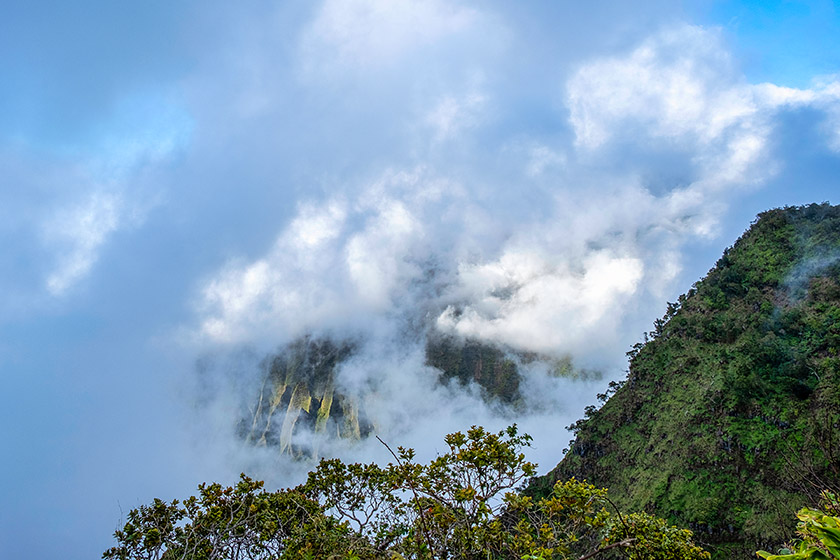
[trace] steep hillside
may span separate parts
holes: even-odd
[[[840,206],[815,205],[766,211],[718,262],[715,267],[656,322],[654,332],[630,352],[631,361],[627,381],[613,385],[614,393],[599,410],[590,409],[586,418],[572,426],[577,435],[562,463],[531,488],[535,492],[556,480],[573,476],[608,488],[623,508],[653,512],[692,529],[718,558],[749,558],[759,546],[767,549],[792,536],[795,510],[814,501],[821,487],[840,487]]]
[[[357,439],[371,430],[369,422],[360,417],[358,403],[353,399],[336,392],[335,382],[336,368],[354,352],[353,343],[303,337],[288,345],[279,352],[266,360],[266,373],[254,406],[242,423],[242,428],[246,441],[255,444],[275,447],[282,453],[299,456],[311,451],[307,444],[302,444],[293,437],[302,425],[316,433],[326,432],[328,428],[338,437]]]
[[[259,391],[240,423],[240,432],[245,440],[255,445],[274,447],[281,453],[299,457],[318,455],[307,433],[323,434],[331,438],[358,439],[369,435],[374,429],[374,421],[367,417],[364,405],[357,396],[343,393],[337,380],[341,366],[358,353],[359,342],[305,336],[287,345],[264,361],[265,370]],[[555,375],[572,376],[577,374],[569,360],[550,359],[531,354],[515,353],[503,348],[473,340],[466,340],[429,330],[425,335],[425,365],[430,366],[440,384],[475,385],[482,397],[510,410],[519,410],[525,405],[520,391],[521,365],[541,360]]]

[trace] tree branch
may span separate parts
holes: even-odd
[[[426,523],[425,513],[420,503],[418,493],[411,478],[407,476],[406,480],[414,496],[416,507],[420,516],[424,539],[425,540],[430,552],[433,550],[429,537],[428,529]],[[377,434],[376,439],[382,443],[395,459],[400,467],[404,466],[399,458],[393,451],[388,444],[381,439]]]
[[[638,539],[634,538],[630,538],[619,542],[600,548],[596,550],[591,553],[581,557],[577,560],[587,560],[594,557],[602,552],[618,547],[629,547]]]

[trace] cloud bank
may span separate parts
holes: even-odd
[[[402,117],[368,134],[383,134],[392,126],[408,139],[391,147],[391,162],[353,169],[350,180],[332,177],[316,195],[297,195],[295,208],[267,251],[253,258],[234,257],[200,285],[193,339],[223,345],[256,344],[267,351],[309,333],[363,342],[358,355],[339,371],[339,384],[362,401],[382,434],[417,441],[460,424],[509,422],[511,416],[480,401],[477,392],[457,394],[433,384],[436,377],[423,362],[422,342],[431,330],[557,359],[570,355],[578,366],[603,371],[606,380],[622,376],[624,353],[677,290],[688,244],[715,237],[728,205],[772,179],[786,163],[776,144],[784,126],[780,116],[806,108],[820,114],[820,134],[828,149],[834,149],[834,112],[839,103],[836,81],[824,81],[807,90],[748,83],[739,72],[718,30],[689,25],[665,26],[623,52],[579,61],[554,93],[563,105],[546,109],[567,120],[553,137],[530,130],[507,130],[499,121],[511,118],[498,101],[518,94],[495,75],[499,54],[471,59],[457,92],[401,97],[426,79],[423,71],[409,72],[403,66],[432,40],[484,40],[475,30],[497,20],[479,12],[408,4],[398,11],[374,3],[326,4],[300,38],[304,86],[317,74],[339,73],[336,80],[345,83],[387,70],[409,81],[385,92],[384,105]],[[535,412],[517,416],[525,424],[567,426],[592,399],[597,383],[550,379],[543,369],[529,373],[525,383],[549,387],[524,398]],[[398,35],[414,8],[429,25],[421,31]],[[367,101],[365,85],[342,98],[363,108]],[[504,30],[505,41],[516,42],[514,30]],[[328,32],[335,26],[353,30],[340,34]],[[444,408],[450,423],[440,421]]]
[[[507,135],[491,127],[493,115],[476,118],[486,100],[503,96],[489,84],[459,100],[445,96],[420,118],[434,125],[422,132],[432,143],[471,144],[489,136],[493,143],[482,147],[506,169],[502,180],[479,169],[486,159],[472,155],[462,165],[479,167],[466,173],[433,147],[415,157],[413,167],[390,166],[378,173],[331,185],[327,196],[299,199],[298,208],[266,254],[250,262],[231,261],[202,287],[200,333],[218,341],[237,342],[258,339],[268,332],[281,340],[323,328],[354,328],[376,317],[401,316],[416,312],[435,313],[439,329],[524,350],[551,353],[599,353],[619,341],[624,323],[639,302],[663,298],[680,271],[680,250],[689,240],[713,236],[728,202],[768,180],[784,162],[773,146],[778,114],[806,106],[824,113],[825,142],[834,143],[833,112],[838,103],[836,82],[822,83],[810,91],[744,82],[716,30],[684,25],[662,29],[625,54],[585,60],[567,79],[563,94],[572,141],[545,143],[539,136]],[[363,17],[357,28],[376,26],[399,29],[407,12],[372,8],[362,11],[327,4],[301,42],[310,48],[316,38],[330,43],[319,51],[354,53],[380,50],[369,45],[371,31],[339,37],[314,31],[336,18]],[[427,33],[463,33],[479,14],[437,10],[431,14],[422,14],[433,21]],[[401,40],[422,46],[428,35],[418,32]],[[408,46],[387,49],[397,59]]]

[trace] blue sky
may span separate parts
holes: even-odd
[[[704,18],[714,25],[721,25],[728,35],[734,51],[741,60],[745,75],[752,81],[766,81],[794,87],[808,87],[814,76],[835,73],[840,60],[840,54],[837,49],[838,24],[837,3],[832,1],[808,2],[778,0],[772,1],[737,2],[718,2],[710,3]]]
[[[259,378],[259,361],[266,353],[306,332],[366,340],[361,358],[341,373],[348,392],[374,386],[381,401],[369,402],[387,438],[431,451],[446,431],[477,423],[500,425],[506,421],[469,394],[445,394],[431,383],[416,342],[399,335],[421,317],[436,329],[553,356],[572,356],[576,363],[605,372],[601,382],[558,382],[533,374],[534,412],[518,420],[536,439],[535,458],[549,469],[567,442],[555,433],[576,419],[608,379],[622,376],[624,353],[676,297],[706,272],[760,211],[776,206],[837,200],[840,163],[840,7],[834,2],[531,2],[329,0],[322,2],[145,2],[130,6],[109,2],[11,2],[0,20],[0,325],[0,376],[3,382],[0,483],[0,558],[96,558],[126,511],[153,498],[184,496],[203,480],[231,481],[243,469],[278,485],[295,483],[301,468],[238,442],[232,429],[238,408]],[[382,457],[365,444],[335,451],[351,458]]]

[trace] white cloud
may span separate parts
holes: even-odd
[[[203,288],[202,307],[206,316],[201,327],[202,334],[223,342],[239,342],[270,333],[281,340],[315,328],[347,328],[407,303],[396,300],[407,286],[425,273],[418,265],[429,252],[426,220],[443,196],[458,197],[458,187],[446,188],[439,181],[419,171],[390,173],[364,187],[352,203],[340,194],[330,198],[321,205],[309,204],[301,206],[296,216],[278,238],[273,248],[266,256],[251,263],[232,263]]]
[[[443,141],[458,135],[461,130],[474,127],[480,123],[482,114],[487,101],[484,95],[476,91],[460,97],[449,95],[443,97],[426,116],[425,121],[433,129],[435,141]]]
[[[574,142],[549,142],[518,132],[482,145],[504,164],[513,163],[521,175],[500,181],[479,172],[467,183],[448,178],[461,175],[431,152],[417,155],[428,171],[388,172],[379,180],[361,187],[342,185],[342,193],[304,204],[268,254],[252,262],[232,264],[204,287],[203,333],[220,340],[241,341],[265,332],[282,338],[314,328],[346,327],[360,316],[399,316],[426,297],[425,310],[459,309],[441,314],[439,324],[453,331],[526,349],[560,353],[583,347],[583,340],[616,341],[642,299],[663,297],[681,271],[681,244],[692,238],[714,236],[728,198],[769,178],[781,164],[773,159],[771,140],[778,112],[803,106],[834,107],[836,81],[808,90],[748,84],[738,72],[717,30],[683,25],[661,30],[625,54],[584,61],[567,79],[566,98]],[[385,65],[412,50],[468,28],[484,16],[470,10],[437,3],[329,2],[324,4],[302,40],[316,59],[355,67]],[[426,145],[474,133],[487,117],[487,100],[500,98],[503,81],[485,80],[426,99],[427,110],[413,113],[421,124],[403,128],[426,136]],[[423,290],[424,268],[433,267],[438,283],[432,296]],[[486,69],[470,68],[469,76],[486,76]]]
[[[53,296],[61,296],[70,288],[86,276],[98,259],[99,252],[109,235],[119,228],[123,205],[119,197],[109,194],[95,193],[76,206],[60,211],[42,226],[45,239],[59,253],[54,270],[46,280],[47,289]]]
[[[380,67],[392,63],[405,54],[422,47],[431,47],[443,38],[463,31],[473,25],[479,15],[474,9],[462,7],[455,3],[436,0],[327,0],[302,36],[301,45],[305,68],[327,72]]]
[[[570,352],[585,353],[593,348],[592,338],[598,331],[601,345],[617,329],[616,316],[638,289],[644,272],[644,263],[638,258],[617,256],[601,251],[586,255],[576,271],[569,262],[551,263],[552,258],[523,251],[506,253],[499,261],[461,270],[461,280],[479,299],[475,299],[462,311],[449,307],[437,320],[438,327],[445,332],[453,331],[465,337],[490,341],[522,349],[550,354]]]
[[[402,201],[388,200],[377,205],[374,215],[363,231],[354,234],[348,239],[344,252],[347,272],[357,295],[366,305],[381,312],[387,311],[391,304],[390,300],[399,284],[417,275],[416,267],[410,263],[411,253],[405,254],[423,234],[417,219]]]
[[[729,55],[716,31],[693,26],[684,25],[656,34],[626,56],[604,58],[584,64],[569,80],[567,95],[577,146],[595,155],[611,142],[632,142],[653,147],[673,144],[696,164],[694,188],[713,191],[759,183],[772,176],[779,166],[770,159],[768,141],[774,129],[774,120],[780,111],[808,106],[824,110],[829,117],[838,105],[837,81],[829,81],[804,90],[768,84],[748,84],[735,70]]]
[[[540,175],[547,169],[551,167],[563,166],[566,162],[566,158],[564,154],[558,152],[544,145],[535,145],[530,148],[529,153],[529,160],[526,168],[526,172],[529,177],[534,178]]]
[[[830,147],[835,151],[840,153],[840,74],[825,76],[815,80],[815,89],[818,95],[815,104],[822,108],[826,112],[827,116],[824,126],[825,132],[829,140]]]
[[[676,29],[667,30],[646,41],[627,56],[610,57],[584,64],[568,82],[568,101],[578,144],[589,149],[594,149],[627,130],[644,131],[645,135],[698,144],[716,141],[727,128],[755,114],[757,109],[748,91],[742,87],[732,68],[732,64],[716,33],[698,27],[682,26]]]

